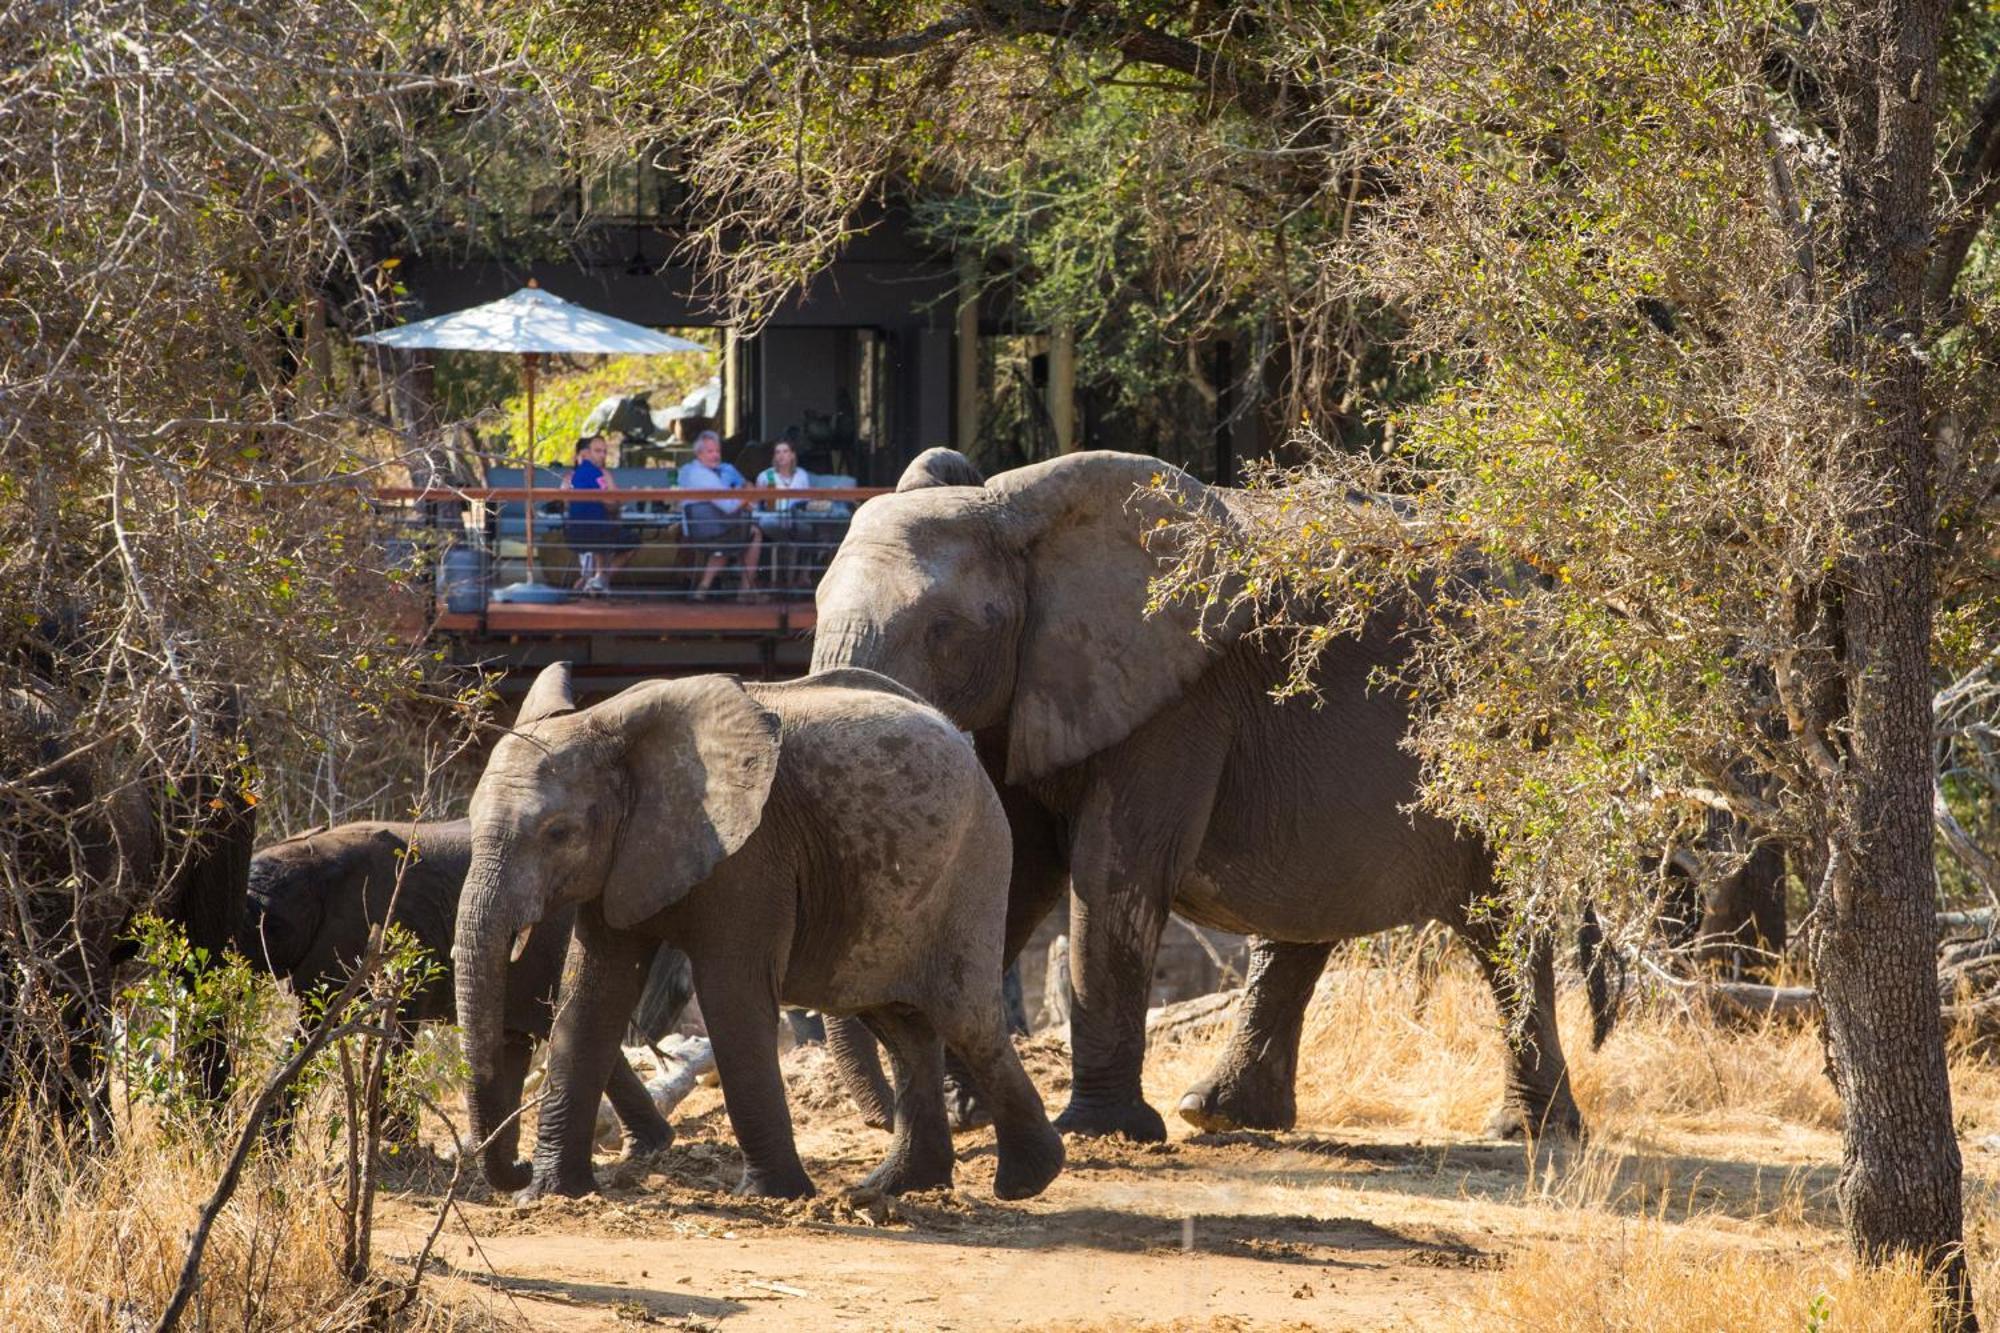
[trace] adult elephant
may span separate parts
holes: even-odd
[[[457,1020],[450,963],[458,906],[472,858],[470,822],[462,820],[417,823],[355,822],[286,839],[255,854],[239,949],[255,966],[283,979],[301,996],[339,989],[360,959],[373,927],[390,921],[406,929],[441,967],[429,984],[408,999],[400,1014],[403,1024]],[[534,1041],[548,1038],[573,912],[553,918],[506,967],[506,994],[496,1078],[498,1136],[488,1145],[481,1164],[495,1188],[517,1189],[527,1182],[526,1164],[517,1164],[519,1103]],[[626,1034],[628,1043],[655,1043],[671,1031],[693,990],[688,961],[678,950],[663,946],[654,957],[634,1016],[647,1015],[646,1025]],[[626,1151],[633,1156],[663,1148],[672,1142],[672,1131],[628,1061],[614,1060],[605,1090],[625,1130]]]
[[[236,938],[255,833],[254,809],[227,774],[211,771],[167,775],[156,764],[79,732],[77,699],[54,683],[32,677],[0,691],[0,862],[5,865],[0,931],[0,1099],[25,1089],[46,1100],[65,1123],[84,1123],[100,1141],[110,1134],[105,1050],[116,968],[133,954],[127,931],[135,915],[149,910],[179,925],[207,959],[219,959]],[[199,1044],[191,1057],[205,1091],[214,1099],[226,1092],[230,1063],[219,1039]],[[221,699],[208,720],[233,735],[238,719],[236,700]]]
[[[1089,452],[1019,469],[982,484],[962,456],[934,449],[912,464],[895,493],[862,506],[818,590],[814,671],[863,666],[901,680],[975,735],[1008,789],[1018,857],[1007,952],[1012,957],[1068,881],[1074,889],[1071,923],[1073,1089],[1059,1129],[1159,1141],[1165,1125],[1141,1094],[1145,1006],[1158,941],[1170,910],[1206,926],[1258,935],[1248,1000],[1217,1067],[1181,1099],[1180,1115],[1199,1127],[1289,1128],[1295,1121],[1293,1082],[1304,1006],[1335,942],[1426,919],[1448,922],[1471,944],[1508,1021],[1505,1094],[1489,1128],[1511,1134],[1580,1129],[1557,1032],[1552,961],[1544,949],[1521,974],[1499,966],[1500,927],[1475,910],[1494,891],[1492,856],[1479,840],[1425,813],[1406,813],[1420,774],[1401,744],[1411,719],[1397,692],[1368,688],[1373,675],[1402,661],[1401,625],[1388,613],[1326,649],[1316,681],[1325,703],[1274,704],[1270,692],[1288,675],[1283,655],[1228,620],[1198,626],[1196,609],[1175,605],[1147,615],[1148,584],[1167,557],[1148,544],[1162,518],[1192,512],[1234,523],[1239,499],[1149,457]]]

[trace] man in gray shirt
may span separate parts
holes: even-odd
[[[685,537],[698,548],[709,552],[695,595],[696,601],[708,598],[714,580],[732,553],[742,550],[741,600],[750,601],[761,598],[753,589],[763,536],[743,511],[744,501],[724,499],[686,502],[682,509]],[[721,439],[712,429],[697,436],[693,459],[680,467],[675,488],[689,490],[741,489],[747,483],[735,466],[721,461]]]

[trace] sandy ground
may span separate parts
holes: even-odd
[[[1043,1197],[1020,1205],[993,1201],[991,1131],[960,1135],[957,1188],[891,1201],[852,1193],[886,1143],[841,1105],[816,1048],[787,1056],[801,1154],[823,1193],[806,1203],[773,1204],[731,1197],[739,1162],[717,1092],[701,1089],[677,1114],[678,1144],[613,1186],[614,1161],[600,1157],[603,1196],[520,1207],[473,1187],[434,1250],[433,1273],[449,1285],[464,1284],[496,1317],[531,1328],[576,1330],[655,1325],[731,1330],[1059,1328],[1413,1329],[1477,1324],[1481,1293],[1520,1245],[1602,1235],[1607,1218],[1700,1228],[1701,1244],[1819,1252],[1827,1246],[1833,1143],[1776,1125],[1762,1138],[1741,1134],[1650,1151],[1642,1143],[1565,1149],[1533,1158],[1521,1145],[1412,1137],[1356,1128],[1267,1136],[1200,1136],[1170,1118],[1170,1143],[1152,1147],[1072,1139],[1067,1170]],[[383,1214],[379,1250],[400,1260],[416,1253],[441,1197],[444,1167],[417,1168]],[[1061,1107],[1067,1073],[1062,1048],[1043,1038],[1028,1045],[1028,1064],[1053,1109]],[[1173,1088],[1148,1089],[1165,1106]]]

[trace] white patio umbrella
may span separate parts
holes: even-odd
[[[496,600],[554,600],[562,596],[536,581],[533,555],[535,444],[534,410],[535,376],[542,353],[650,355],[707,351],[701,344],[606,315],[552,295],[532,283],[502,300],[360,336],[359,341],[396,349],[487,351],[522,355],[527,402],[528,434],[526,525],[526,581],[496,592]]]

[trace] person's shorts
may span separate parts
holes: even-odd
[[[741,515],[722,512],[714,502],[694,501],[686,504],[684,511],[687,537],[690,543],[713,554],[734,555],[749,541],[751,523]]]
[[[613,553],[620,553],[636,549],[640,542],[640,535],[637,527],[612,520],[573,520],[565,525],[566,543],[573,549]]]
[[[769,540],[792,542],[807,540],[811,537],[810,525],[802,515],[790,511],[782,512],[759,512],[754,516],[758,527]]]

